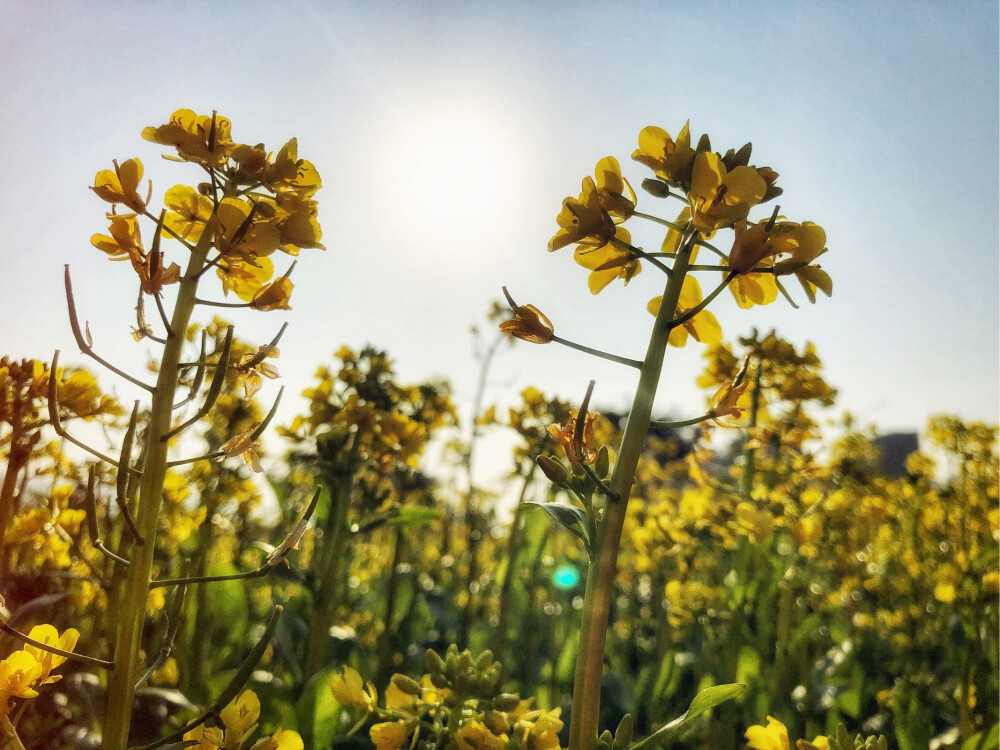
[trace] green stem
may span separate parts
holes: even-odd
[[[757,367],[754,375],[751,400],[750,416],[744,436],[743,469],[741,480],[741,496],[743,500],[749,501],[751,497],[755,468],[755,450],[751,448],[752,430],[757,426],[758,414],[760,408],[761,392],[761,376],[763,368],[763,357],[757,356]]]
[[[622,357],[576,343],[557,336],[553,335],[551,340],[562,345],[614,362],[638,369],[643,365],[640,361]]]
[[[344,542],[347,537],[347,521],[353,478],[347,477],[335,482],[330,482],[331,500],[330,514],[324,529],[323,544],[316,572],[321,585],[315,599],[314,615],[310,623],[307,647],[306,667],[303,673],[306,681],[325,666],[329,633],[336,609],[336,594],[341,562],[344,557]]]
[[[652,215],[637,211],[633,211],[633,216],[644,219],[665,226],[678,232],[683,234],[686,230],[686,227],[675,223]]]
[[[610,485],[619,500],[609,500],[594,545],[595,556],[588,572],[574,684],[572,713],[569,740],[569,750],[593,750],[598,734],[600,695],[609,613],[617,569],[617,558],[630,494],[638,461],[650,423],[650,417],[674,315],[697,234],[693,234],[683,243],[665,289],[663,297],[653,328],[632,407],[630,412]]]
[[[139,657],[153,562],[159,514],[167,468],[168,440],[174,396],[178,384],[179,366],[184,340],[181,334],[187,330],[195,303],[198,274],[202,268],[210,248],[214,232],[206,230],[193,250],[184,276],[180,282],[167,342],[163,351],[156,388],[153,393],[148,426],[145,463],[139,488],[139,502],[137,524],[145,544],[133,547],[130,566],[127,570],[123,597],[115,626],[114,667],[109,678],[102,744],[103,750],[123,750],[127,747],[132,710],[134,689],[139,673]]]

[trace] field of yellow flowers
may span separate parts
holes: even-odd
[[[867,748],[994,750],[998,743],[998,428],[941,415],[926,426],[927,451],[909,454],[903,471],[886,472],[872,434],[848,419],[835,440],[820,428],[837,400],[814,347],[753,329],[752,307],[785,299],[793,306],[833,292],[833,281],[817,262],[828,242],[820,225],[779,215],[777,171],[753,164],[750,146],[715,152],[708,137],[644,127],[632,158],[646,172],[642,202],[613,156],[602,160],[561,208],[548,250],[572,252],[594,294],[643,270],[663,276],[663,294],[647,302],[651,334],[645,358],[633,360],[562,338],[538,304],[517,303],[514,289],[490,315],[498,337],[482,358],[484,373],[501,341],[568,346],[639,372],[629,413],[598,413],[595,385],[574,404],[529,387],[504,411],[478,397],[463,440],[449,382],[401,383],[386,351],[343,347],[319,363],[313,383],[289,384],[305,396],[308,408],[287,424],[276,424],[276,398],[262,402],[264,380],[276,379],[281,330],[265,345],[245,343],[222,316],[288,308],[295,266],[323,246],[316,198],[321,176],[290,140],[275,150],[237,141],[227,118],[182,109],[141,137],[163,146],[185,183],[168,188],[156,209],[141,161],[132,158],[97,172],[92,187],[108,216],[90,244],[120,264],[123,299],[138,299],[133,335],[161,352],[146,373],[125,373],[98,352],[75,304],[69,268],[63,281],[76,346],[94,367],[60,366],[58,353],[27,360],[0,359],[0,628],[0,748],[377,748],[381,750],[629,750],[652,747],[853,750]],[[700,345],[705,400],[679,421],[655,419],[652,402],[667,358],[691,354]],[[486,431],[514,436],[507,486],[477,486],[470,467]],[[752,333],[726,341],[709,304],[720,294],[732,293],[748,319],[727,326]],[[97,371],[144,390],[147,400],[121,404],[98,387]],[[627,227],[643,221],[663,230],[659,251],[637,248]],[[117,448],[109,454],[81,437],[97,424]],[[260,461],[265,445],[284,471],[263,474]],[[427,462],[426,447],[446,442],[443,461]]]

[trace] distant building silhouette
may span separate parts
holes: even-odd
[[[905,462],[908,456],[919,449],[918,433],[891,433],[875,437],[873,442],[880,452],[879,469],[883,474],[894,477],[901,477],[906,476]]]

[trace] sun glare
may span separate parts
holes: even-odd
[[[438,259],[459,262],[463,265],[476,263],[476,253],[469,251],[473,244],[480,249],[500,240],[498,230],[516,207],[513,197],[514,175],[518,155],[509,132],[486,112],[452,108],[435,110],[401,119],[392,135],[386,142],[385,168],[380,171],[380,193],[385,201],[384,209],[391,218],[390,234],[406,249],[426,254],[429,250]]]

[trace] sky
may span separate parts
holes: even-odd
[[[160,160],[162,149],[139,138],[143,126],[162,124],[179,107],[229,117],[235,140],[278,148],[292,135],[325,182],[317,196],[327,251],[305,251],[299,256],[291,312],[230,314],[242,339],[263,344],[287,320],[278,364],[286,390],[279,422],[303,409],[298,395],[343,343],[358,349],[368,342],[389,352],[403,383],[446,377],[467,414],[479,374],[470,327],[494,337],[484,315],[505,284],[519,304],[532,303],[548,314],[560,336],[631,358],[642,358],[652,322],[645,303],[662,292],[662,277],[649,265],[625,288],[618,282],[594,297],[569,250],[546,252],[560,205],[603,156],[614,155],[636,189],[649,171],[630,159],[640,129],[653,124],[676,134],[687,120],[720,151],[753,141],[753,162],[778,171],[783,216],[824,226],[829,250],[821,262],[835,282],[833,296],[793,309],[781,298],[771,306],[741,310],[724,294],[713,306],[727,341],[772,328],[799,347],[813,341],[840,399],[831,419],[846,410],[883,431],[921,431],[933,413],[998,423],[998,9],[995,1],[931,2],[365,2],[0,2],[0,205],[4,206],[1,354],[47,359],[60,348],[63,362],[81,363],[64,310],[63,265],[70,264],[80,316],[88,320],[97,350],[119,365],[139,372],[154,349],[129,337],[137,288],[128,264],[110,263],[88,240],[106,229],[105,205],[87,188],[112,159],[142,158],[157,201],[171,185],[199,180],[192,167]],[[526,385],[578,401],[594,378],[596,406],[626,411],[636,383],[635,372],[561,347],[517,343],[497,356],[487,378],[487,402],[510,405]],[[656,414],[685,417],[703,413],[706,395],[692,383],[703,365],[701,344],[670,350],[656,403]],[[671,219],[677,207],[639,192],[639,209]],[[657,251],[660,236],[635,230],[637,243]],[[135,393],[102,374],[101,384],[130,399]],[[772,203],[750,215],[766,219]]]

